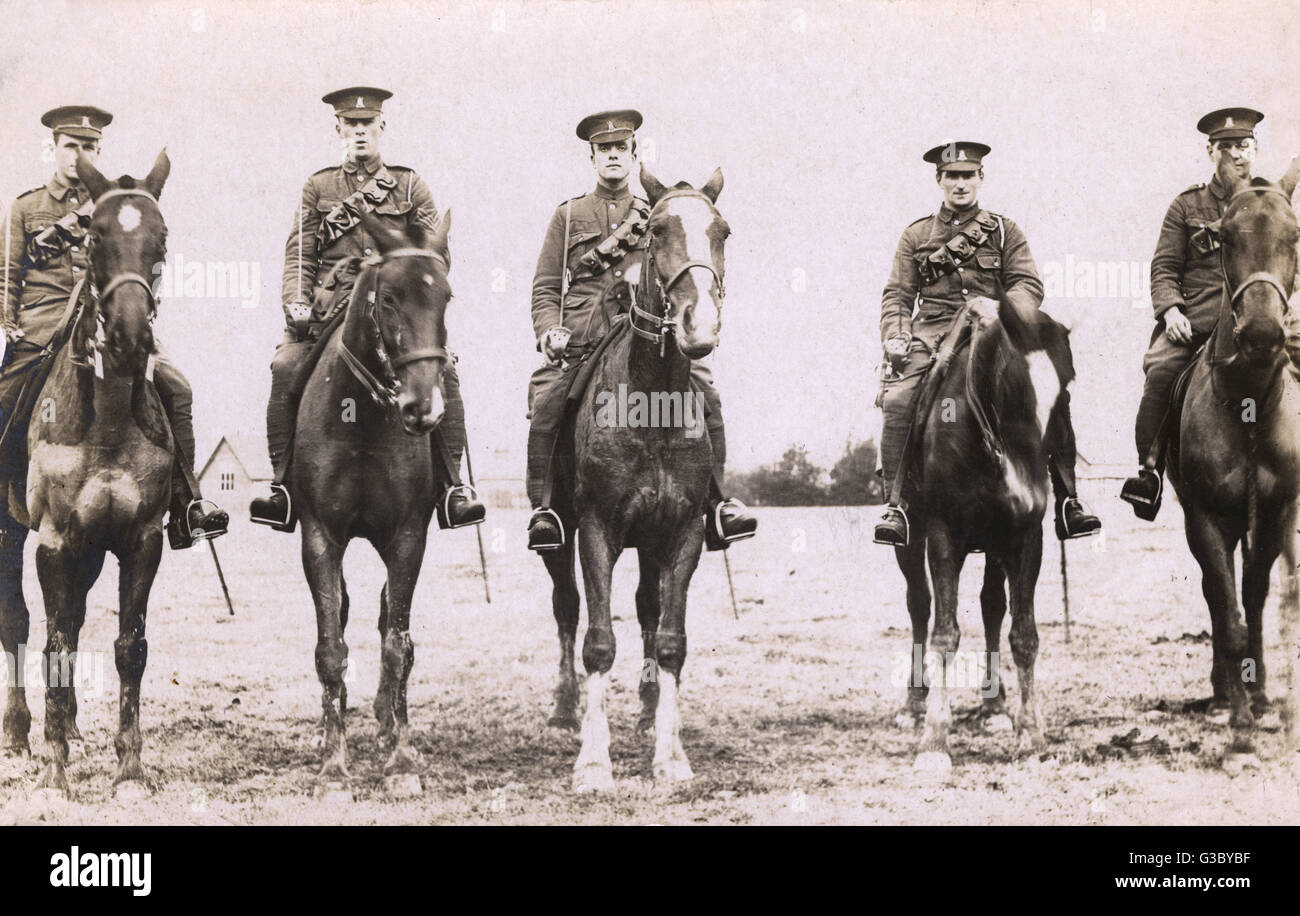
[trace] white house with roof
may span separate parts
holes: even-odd
[[[248,517],[248,504],[254,497],[266,494],[273,474],[265,443],[233,435],[223,435],[197,473],[204,496],[213,500],[229,513],[232,527],[251,524]]]

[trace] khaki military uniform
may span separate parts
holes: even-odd
[[[914,397],[935,353],[967,300],[978,295],[995,299],[999,285],[1009,300],[1026,309],[1038,309],[1045,294],[1024,234],[1012,220],[988,212],[991,224],[984,241],[956,270],[927,282],[920,266],[963,230],[970,231],[972,222],[981,211],[976,207],[958,214],[945,204],[937,213],[914,222],[904,230],[896,251],[891,274],[883,292],[880,323],[882,342],[901,336],[911,338],[906,361],[899,369],[898,374],[882,383],[877,405],[883,409],[884,423],[881,439],[881,463],[887,484],[896,476],[910,422]]]
[[[369,257],[377,251],[373,237],[360,223],[330,242],[325,241],[322,221],[344,200],[368,184],[383,165],[381,158],[365,163],[348,162],[315,172],[305,183],[285,248],[282,298],[285,308],[298,300],[312,304],[312,325],[305,335],[288,327],[271,363],[272,389],[267,414],[268,446],[277,481],[282,479],[296,412],[289,401],[292,385],[327,319],[345,306],[357,274],[356,268],[347,266],[348,259]],[[418,223],[431,233],[438,225],[438,212],[427,184],[410,168],[387,165],[387,171],[397,184],[369,213],[399,233]],[[464,409],[454,362],[444,372],[445,415],[439,428],[457,466],[465,444]]]
[[[0,372],[0,425],[7,421],[23,384],[36,363],[41,348],[50,341],[66,309],[73,289],[89,270],[84,234],[90,218],[86,216],[77,234],[54,257],[44,256],[30,246],[32,239],[69,214],[83,207],[91,198],[82,183],[69,184],[57,173],[47,185],[22,194],[11,207],[5,232],[2,300],[4,325],[20,328],[25,336],[20,342],[9,343]],[[155,355],[154,383],[169,417],[182,460],[187,468],[193,468],[195,447],[192,414],[193,390],[186,379],[160,349]],[[0,461],[0,476],[19,480],[26,472],[26,417],[18,417],[5,445],[5,454]]]
[[[1143,364],[1145,383],[1134,430],[1139,464],[1147,458],[1168,409],[1172,385],[1211,334],[1222,311],[1226,290],[1217,237],[1211,226],[1224,216],[1231,196],[1216,174],[1208,184],[1196,184],[1177,196],[1166,212],[1151,265],[1151,299],[1157,322]],[[1170,308],[1179,307],[1191,322],[1193,341],[1183,344],[1172,341],[1165,332],[1163,316]],[[1289,326],[1287,344],[1294,364],[1300,365],[1300,323],[1294,309],[1288,315]]]

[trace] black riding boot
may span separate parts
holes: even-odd
[[[160,396],[173,436],[176,451],[172,477],[172,497],[166,529],[170,549],[187,549],[202,540],[218,537],[228,532],[229,515],[210,500],[203,499],[193,470],[195,446],[192,417],[192,392],[188,383],[172,365],[161,361],[155,370],[154,385]]]
[[[710,551],[725,550],[731,543],[755,536],[758,522],[739,499],[723,497],[721,488],[724,472],[726,453],[725,429],[719,409],[707,417],[708,429],[713,457],[713,472],[710,482],[710,496],[706,513],[705,546]]]
[[[268,449],[274,475],[270,495],[254,498],[250,504],[250,518],[253,523],[267,525],[277,531],[292,532],[296,529],[297,516],[285,480],[291,458],[295,410],[290,398],[294,380],[304,352],[311,346],[308,342],[287,339],[278,347],[271,365],[272,380],[266,418]]]
[[[1101,527],[1101,522],[1095,515],[1091,514],[1077,496],[1075,467],[1077,458],[1077,447],[1069,409],[1069,390],[1062,392],[1056,409],[1049,418],[1048,433],[1049,468],[1055,499],[1055,528],[1058,539],[1063,541],[1095,534]]]
[[[473,487],[464,485],[460,476],[460,468],[467,441],[464,404],[460,392],[458,375],[454,361],[447,368],[443,380],[445,411],[439,427],[432,432],[431,439],[435,480],[440,488],[436,511],[439,527],[444,530],[479,524],[485,519],[486,510]]]
[[[551,489],[552,459],[557,433],[530,429],[527,445],[527,472],[526,483],[529,500],[534,510],[528,525],[528,549],[540,552],[557,549],[565,544],[565,535],[563,524],[558,514],[546,503]]]

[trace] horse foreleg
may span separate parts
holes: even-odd
[[[552,606],[558,632],[560,651],[558,681],[554,691],[554,710],[548,722],[549,726],[577,731],[579,727],[577,716],[578,682],[575,667],[576,632],[580,614],[580,602],[575,573],[574,536],[570,536],[562,547],[542,554],[545,566],[552,580]]]
[[[37,570],[46,608],[47,638],[42,665],[46,686],[45,695],[46,715],[44,733],[49,756],[38,787],[67,795],[68,791],[66,772],[68,756],[67,726],[69,710],[69,690],[65,675],[70,672],[72,647],[72,609],[77,603],[76,591],[81,579],[78,573],[76,556],[61,534],[48,524],[41,529],[36,555]]]
[[[114,792],[120,797],[147,793],[145,775],[141,761],[142,740],[139,725],[140,687],[147,660],[146,622],[149,594],[161,559],[162,530],[151,528],[141,534],[133,546],[119,556],[119,635],[114,644],[116,666],[119,677],[119,729],[114,741],[119,763],[114,782]],[[85,595],[81,594],[81,605],[83,612]]]
[[[1230,719],[1233,735],[1224,763],[1233,766],[1231,758],[1239,754],[1248,755],[1253,752],[1253,717],[1242,679],[1242,661],[1246,654],[1247,635],[1237,603],[1235,591],[1234,537],[1230,537],[1209,513],[1189,504],[1185,509],[1185,526],[1189,547],[1202,569],[1202,591],[1211,616],[1214,663],[1213,681],[1223,685],[1230,708]]]
[[[28,529],[10,519],[4,508],[0,506],[0,644],[3,648],[8,674],[8,694],[3,720],[3,755],[13,757],[30,756],[29,737],[31,718],[25,691],[26,648],[29,635],[29,611],[24,599],[22,586],[23,566],[23,549]],[[0,485],[0,499],[5,499],[5,489]]]
[[[342,602],[342,581],[341,568],[344,545],[333,542],[313,517],[303,517],[302,558],[304,571],[315,602],[318,637],[315,652],[315,665],[322,688],[323,759],[317,786],[328,792],[341,782],[345,788],[350,775],[347,769],[345,731],[342,703],[348,649],[343,638],[340,610]]]
[[[655,641],[657,662],[661,673],[658,703],[655,718],[655,748],[653,771],[656,781],[679,781],[691,779],[693,774],[681,740],[681,719],[679,707],[679,686],[687,649],[685,622],[687,595],[690,582],[699,560],[703,538],[703,526],[696,521],[684,535],[672,560],[661,569],[659,587],[663,609]]]
[[[661,570],[660,565],[645,548],[638,551],[640,576],[635,598],[643,645],[643,663],[638,689],[642,707],[636,730],[643,735],[655,727],[656,712],[660,695],[656,641],[656,634],[660,621],[660,588]]]
[[[1000,676],[1000,649],[1001,629],[1007,611],[1006,572],[995,557],[986,554],[986,564],[980,598],[984,630],[985,649],[983,666],[985,674],[981,684],[982,707],[980,712],[985,728],[991,731],[1008,731],[1012,724],[1006,710],[1006,692]]]
[[[573,787],[578,792],[614,790],[614,783],[609,753],[610,734],[604,703],[616,650],[611,621],[610,592],[612,573],[617,554],[611,543],[614,538],[589,516],[581,525],[579,544],[588,609],[588,627],[584,638],[583,661],[587,676],[587,704],[581,730],[581,749],[575,765]]]
[[[921,724],[925,715],[926,692],[924,662],[931,611],[931,594],[926,569],[926,551],[924,537],[914,536],[910,545],[895,549],[896,560],[906,582],[906,602],[912,628],[912,642],[908,668],[909,672],[903,704],[895,719],[898,727],[913,728]]]
[[[1027,754],[1039,751],[1045,744],[1042,719],[1038,707],[1034,668],[1039,644],[1035,616],[1034,597],[1042,559],[1042,528],[1034,527],[1026,533],[1020,544],[1007,557],[1005,567],[1009,586],[1012,621],[1009,633],[1009,641],[1017,672],[1020,702],[1015,721],[1018,738],[1017,753]]]
[[[67,723],[67,737],[72,746],[78,748],[81,754],[85,755],[84,739],[76,723],[78,708],[76,669],[77,660],[80,654],[79,645],[80,632],[84,624],[86,612],[86,596],[97,580],[102,569],[105,557],[105,550],[88,550],[82,558],[82,578],[79,588],[73,593],[79,600],[73,610],[72,631],[72,654],[70,658],[71,676],[68,683],[69,695],[69,711]]]
[[[1274,518],[1260,524],[1258,541],[1248,562],[1243,562],[1241,593],[1247,631],[1246,650],[1241,676],[1250,701],[1252,714],[1257,717],[1265,714],[1270,705],[1266,690],[1266,673],[1262,627],[1264,605],[1269,591],[1271,570],[1282,548],[1283,520]]]
[[[410,614],[412,598],[420,570],[426,543],[427,529],[418,521],[396,535],[383,556],[387,569],[387,624],[381,648],[381,678],[375,701],[375,713],[381,724],[381,735],[390,734],[394,745],[383,769],[386,788],[391,795],[408,796],[421,792],[418,752],[410,745],[406,695],[408,679],[413,665],[414,645],[410,633]]]
[[[951,766],[947,737],[951,719],[951,707],[948,678],[959,643],[960,635],[957,619],[957,595],[959,578],[964,559],[947,529],[936,525],[927,535],[927,550],[931,577],[935,592],[935,622],[930,644],[930,651],[925,654],[927,696],[924,728],[915,765],[916,769],[944,778],[951,772]]]

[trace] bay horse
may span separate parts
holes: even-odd
[[[1300,391],[1290,371],[1285,345],[1286,324],[1296,275],[1298,227],[1288,188],[1257,178],[1233,195],[1220,222],[1221,257],[1226,286],[1219,320],[1205,348],[1191,368],[1168,469],[1184,512],[1187,543],[1202,570],[1202,590],[1212,620],[1212,709],[1227,703],[1232,734],[1222,762],[1229,771],[1254,763],[1254,717],[1268,709],[1261,621],[1272,568],[1279,554],[1286,554],[1283,630],[1294,627],[1297,501],[1300,484]],[[1236,596],[1235,550],[1242,543],[1241,603],[1245,611],[1245,626]],[[1283,703],[1289,744],[1293,743],[1294,701],[1289,688]],[[1289,673],[1296,646],[1284,647]]]
[[[70,680],[86,610],[86,598],[110,550],[119,560],[119,634],[113,646],[120,685],[115,796],[138,797],[147,794],[139,719],[140,689],[147,658],[146,619],[149,595],[160,561],[163,535],[162,518],[170,499],[174,444],[158,393],[151,383],[152,326],[158,303],[150,280],[164,261],[167,229],[157,202],[171,167],[164,149],[142,182],[127,176],[111,183],[81,154],[76,169],[96,205],[86,239],[93,291],[85,297],[69,343],[55,357],[28,433],[27,509],[38,540],[35,558],[46,610],[47,638],[42,667],[46,678],[44,735],[50,753],[37,789],[66,797],[69,738],[77,738],[75,691]],[[4,720],[6,750],[25,752],[30,721],[20,670],[11,690]],[[26,639],[28,617],[25,603],[5,603],[3,631]]]
[[[615,652],[610,593],[613,568],[624,548],[636,548],[641,572],[635,601],[642,634],[641,731],[655,730],[653,774],[661,782],[685,780],[694,776],[682,744],[678,691],[686,653],[685,613],[688,587],[700,557],[704,534],[703,514],[710,481],[712,452],[702,417],[694,430],[668,426],[623,428],[600,421],[599,395],[620,391],[691,396],[691,362],[709,354],[718,345],[724,290],[724,242],[730,230],[715,205],[724,181],[719,169],[698,190],[683,181],[667,189],[642,166],[640,179],[652,208],[648,223],[649,240],[643,264],[629,271],[629,288],[634,289],[630,326],[603,351],[579,403],[574,421],[572,488],[557,488],[556,510],[568,530],[577,531],[588,610],[582,657],[587,676],[587,703],[573,779],[576,792],[614,789],[609,749],[610,734],[604,706]],[[574,572],[574,538],[567,538],[564,547],[541,554],[553,582],[553,604],[562,655],[552,724],[575,722],[578,687],[573,661],[580,604]]]
[[[383,769],[386,789],[395,796],[420,792],[418,753],[409,742],[406,690],[415,652],[409,629],[412,596],[423,562],[428,528],[436,503],[430,434],[445,414],[443,375],[450,362],[444,314],[452,295],[448,281],[450,212],[446,212],[432,233],[417,225],[400,235],[365,213],[360,222],[375,240],[378,253],[362,262],[347,308],[336,330],[321,343],[322,350],[303,387],[297,419],[290,490],[302,524],[302,562],[317,614],[316,670],[323,689],[323,764],[317,780],[321,794],[348,793],[345,731],[347,646],[343,638],[350,604],[341,567],[348,544],[357,537],[369,541],[386,565],[387,577],[380,594],[381,672],[374,704],[380,739],[393,744]]]
[[[1048,445],[1062,397],[1075,374],[1067,329],[1039,309],[1022,310],[999,291],[996,311],[987,302],[970,306],[969,318],[976,319],[966,351],[958,351],[928,410],[916,420],[925,429],[919,463],[922,483],[914,525],[923,534],[895,552],[907,585],[907,603],[913,634],[911,673],[899,724],[924,723],[915,765],[923,774],[945,778],[952,772],[947,738],[951,720],[950,691],[958,673],[958,584],[964,562],[972,551],[985,552],[985,570],[980,599],[985,635],[980,714],[988,727],[1010,728],[998,666],[1002,624],[1009,605],[1012,617],[1009,640],[1018,675],[1020,702],[1015,719],[1019,754],[1034,752],[1045,743],[1034,678],[1038,641],[1033,601],[1042,558],[1042,521],[1050,496]],[[926,649],[932,595],[926,572],[926,559],[934,585],[934,626]]]

